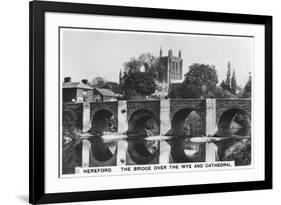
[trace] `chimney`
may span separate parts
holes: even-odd
[[[71,82],[71,77],[65,77],[64,80],[65,83],[70,82]]]
[[[83,79],[81,82],[87,85],[88,85],[88,80],[87,79]]]

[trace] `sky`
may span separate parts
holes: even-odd
[[[235,69],[237,84],[243,87],[247,82],[249,75],[253,68],[253,38],[249,37],[217,36],[186,34],[171,34],[144,32],[118,31],[83,29],[62,29],[62,43],[61,47],[62,73],[63,77],[71,76],[73,82],[87,79],[90,81],[94,78],[99,76],[103,77],[108,81],[119,82],[119,73],[123,68],[124,63],[128,61],[133,57],[137,57],[143,53],[148,52],[157,57],[161,47],[163,51],[163,56],[168,56],[168,49],[172,49],[174,56],[178,56],[179,49],[182,53],[183,65],[183,74],[187,73],[190,65],[194,63],[198,63],[214,65],[217,71],[219,83],[226,78],[227,66],[228,60],[231,64],[231,68]]]

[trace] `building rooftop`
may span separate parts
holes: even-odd
[[[117,94],[108,89],[102,88],[95,88],[101,95],[106,96],[115,97],[119,97],[122,95],[118,94]]]
[[[63,89],[68,88],[76,88],[85,89],[92,90],[93,88],[81,82],[63,82]]]

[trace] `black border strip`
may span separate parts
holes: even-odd
[[[30,9],[29,7],[30,15],[29,23],[30,41],[29,49],[30,51],[29,57],[30,63],[30,107],[29,111],[30,115],[30,135],[29,150],[30,154],[29,161],[29,181],[30,179],[29,186],[30,193],[29,200],[30,203],[38,203],[42,197],[45,193],[45,183],[44,178],[45,174],[44,153],[45,150],[44,145],[44,137],[45,129],[44,125],[45,117],[44,105],[45,99],[44,92],[45,88],[44,79],[44,19],[45,21],[43,5],[39,2],[30,2]]]
[[[44,8],[44,11],[65,13],[88,14],[102,15],[119,16],[138,17],[149,18],[174,19],[185,20],[189,20],[215,22],[241,23],[256,24],[267,24],[267,18],[270,18],[270,16],[260,15],[245,14],[225,13],[213,12],[185,10],[167,9],[136,7],[123,6],[107,5],[87,4],[79,3],[55,2],[41,1],[34,1],[35,4],[40,6],[40,7]]]
[[[59,26],[58,31],[58,107],[59,105],[58,110],[58,149],[59,147],[58,152],[58,165],[59,171],[58,176],[59,178],[62,174],[62,159],[63,161],[61,154],[61,149],[62,151],[61,144],[61,137],[62,139],[61,132],[62,131],[61,124],[61,113],[62,109],[61,108],[62,104],[61,100],[61,96],[60,96],[63,91],[61,89],[61,83],[60,79],[61,77],[60,73],[61,67],[60,69],[61,57],[61,40],[60,36],[61,34],[61,30]]]
[[[272,170],[273,150],[272,142],[273,144],[272,121],[272,66],[273,59],[272,54],[272,24],[273,20],[272,17],[268,17],[268,21],[265,25],[265,131],[264,135],[265,139],[265,181],[269,183],[272,188],[273,175]]]

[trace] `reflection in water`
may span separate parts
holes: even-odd
[[[116,132],[115,119],[111,116],[109,117],[104,119],[104,124],[97,124],[100,126],[95,126],[91,128],[91,129],[87,132],[93,136],[88,140],[91,142],[91,150],[93,157],[97,160],[101,162],[104,162],[109,160],[116,154],[117,150],[117,141],[113,140],[105,140],[101,138],[104,132],[112,132],[112,133]]]
[[[251,136],[251,131],[250,127],[241,126],[237,124],[231,128],[219,128],[214,137],[218,139],[224,139],[222,140],[213,142],[215,147],[216,160],[223,161],[235,161],[235,165],[247,165],[251,163],[251,139],[239,139],[233,138],[233,135],[244,136]],[[171,146],[171,163],[198,162],[204,162],[206,157],[206,142],[191,142],[190,137],[200,137],[199,134],[200,124],[190,123],[186,120],[179,126],[178,126],[173,130],[171,140],[166,140]],[[153,160],[159,156],[159,140],[145,140],[148,137],[157,135],[155,130],[157,130],[151,121],[147,122],[143,126],[134,132],[126,133],[127,137],[128,147],[127,151],[132,161],[136,164],[145,164],[156,163]],[[116,154],[117,150],[117,144],[118,138],[107,141],[105,141],[99,137],[103,134],[100,132],[98,133],[90,132],[95,136],[90,140],[92,144],[92,151],[97,160],[102,161],[108,160]]]
[[[186,112],[182,111],[177,113],[173,119],[172,132],[173,138],[170,142],[171,146],[171,160],[173,163],[196,162],[203,162],[205,159],[205,144],[201,143],[194,143],[190,141],[190,137],[201,137],[202,133],[201,122],[201,118],[197,112],[193,111],[186,110]]]
[[[128,153],[132,160],[137,164],[150,164],[159,154],[159,141],[153,140],[148,141],[142,138],[139,139],[135,138],[129,138],[127,139],[128,145]],[[127,164],[133,163],[127,161]]]
[[[175,137],[171,142],[171,156],[173,160],[174,163],[194,162],[203,162],[205,158],[204,149],[205,151],[204,144],[194,143],[190,142],[189,138]]]
[[[239,139],[231,138],[233,139],[226,140],[216,143],[218,147],[218,154],[220,161],[235,161],[235,166],[247,165],[251,164],[251,138],[247,139]],[[217,135],[221,136],[230,137],[233,135],[246,136],[251,136],[251,128],[249,127],[242,127],[244,128],[220,129],[218,130]]]
[[[88,139],[91,144],[91,152],[95,159],[100,162],[99,166],[102,166],[111,160],[113,164],[107,166],[112,166],[116,165],[116,161],[113,160],[117,153],[117,144],[118,140],[126,140],[128,144],[128,148],[127,153],[131,160],[136,164],[147,164],[158,163],[160,152],[160,140],[148,140],[145,138],[157,135],[159,131],[157,124],[150,121],[132,132],[124,133],[127,135],[127,139],[115,137],[116,139],[105,140],[101,136],[106,132],[116,133],[117,137],[115,122],[110,117],[105,119],[105,123],[100,126],[104,129],[98,129],[98,126],[94,127],[87,132],[93,136]],[[189,141],[191,137],[202,137],[201,130],[201,126],[198,119],[190,124],[187,119],[184,122],[177,126],[168,134],[172,135],[171,139],[166,140],[171,147],[170,159],[170,163],[200,162],[204,162],[206,157],[206,142],[202,143],[193,142]],[[223,140],[214,142],[219,161],[235,161],[236,166],[248,165],[251,164],[251,138],[247,139],[237,139],[233,138],[233,135],[244,136],[251,136],[251,128],[248,126],[240,126],[236,125],[229,128],[219,128],[214,137],[219,138],[223,138]],[[70,142],[67,142],[64,146],[64,159],[64,173],[73,173],[74,167],[81,165],[81,156],[82,148],[80,140],[75,141],[73,136]],[[65,133],[70,132],[72,129],[66,129]],[[130,165],[128,158],[127,160],[127,165]],[[68,135],[64,134],[66,139]]]
[[[137,129],[133,130],[132,132],[128,132],[126,133],[128,137],[127,139],[128,145],[128,149],[127,151],[132,161],[128,160],[126,164],[146,164],[157,163],[155,160],[158,155],[159,157],[159,141],[157,140],[146,140],[145,138],[150,136],[154,136],[158,134],[159,132],[159,127],[155,120],[151,118],[151,119],[148,120],[143,122],[141,126]]]
[[[63,112],[63,127],[62,132],[63,138],[62,142],[63,146],[62,153],[62,165],[63,165],[62,169],[62,173],[65,174],[69,174],[74,173],[74,167],[79,166],[81,165],[82,155],[82,146],[80,137],[76,122],[77,122],[77,117],[74,111],[70,109],[65,109]]]
[[[117,142],[115,141],[106,141],[100,138],[101,137],[97,137],[95,138],[90,138],[89,140],[91,143],[91,149],[92,153],[96,160],[103,162],[107,161],[113,157],[116,153],[117,149]]]

